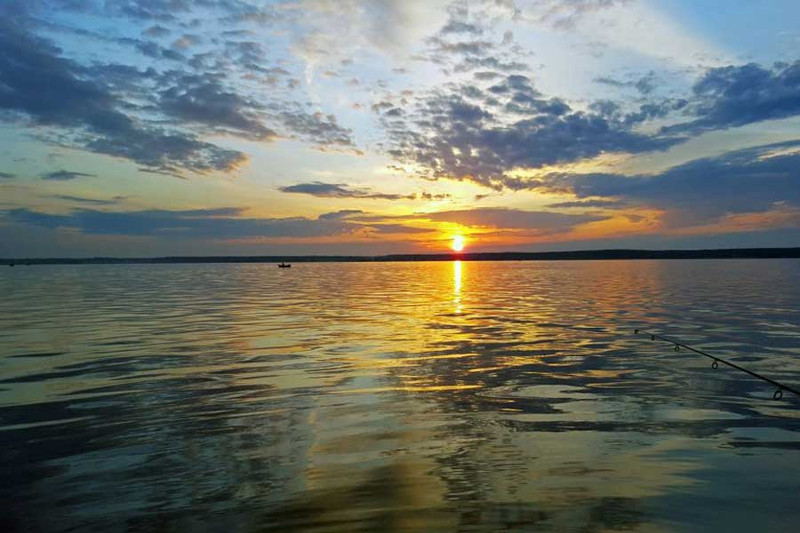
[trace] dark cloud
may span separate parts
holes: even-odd
[[[452,54],[471,56],[483,56],[495,47],[494,43],[484,40],[478,40],[450,42],[438,37],[433,37],[427,41],[432,45],[431,56],[429,56],[439,62],[443,61],[442,56]]]
[[[242,152],[222,148],[200,139],[198,135],[225,133],[257,140],[270,140],[278,136],[292,137],[313,143],[322,148],[344,148],[356,152],[351,130],[340,125],[334,115],[309,111],[301,103],[276,101],[262,103],[234,91],[223,81],[231,78],[235,70],[256,73],[270,84],[289,74],[285,68],[267,65],[265,48],[257,42],[224,41],[221,47],[187,60],[181,53],[150,41],[128,38],[115,39],[117,43],[132,46],[154,60],[166,59],[202,69],[202,73],[191,74],[178,69],[141,69],[119,64],[96,64],[85,66],[65,57],[51,43],[32,34],[29,25],[17,25],[11,17],[0,23],[0,78],[7,81],[0,92],[0,108],[6,120],[28,119],[32,125],[56,126],[61,132],[42,131],[55,142],[134,161],[149,171],[175,175],[191,172],[228,171],[236,168],[248,158]],[[191,2],[160,2],[156,0],[130,5],[125,2],[107,2],[104,6],[87,4],[81,11],[146,18],[163,19],[169,13],[179,13],[198,7]],[[203,1],[203,7],[233,13],[248,12],[239,1]],[[164,34],[156,24],[149,33]],[[60,3],[58,8],[73,9]],[[195,60],[204,55],[200,64]]]
[[[115,110],[113,98],[103,87],[81,78],[79,67],[70,61],[57,56],[58,49],[47,42],[29,35],[22,29],[6,22],[0,22],[0,73],[4,82],[0,94],[0,108],[27,114],[41,124],[74,125],[75,121],[97,129],[102,129],[129,122],[128,118]]]
[[[419,99],[407,120],[386,123],[391,139],[390,155],[402,162],[416,165],[424,169],[423,177],[465,179],[496,189],[521,189],[530,187],[531,183],[523,179],[509,177],[506,173],[517,168],[534,168],[584,159],[611,152],[636,153],[668,148],[682,139],[642,134],[632,130],[629,123],[594,111],[585,112],[572,109],[567,103],[557,98],[545,98],[533,86],[526,76],[510,75],[483,91],[469,85],[452,85]]]
[[[277,136],[276,132],[264,126],[257,117],[259,105],[223,88],[216,80],[210,80],[201,76],[183,76],[175,85],[161,92],[159,98],[160,110],[166,114],[184,121],[203,124],[213,128],[224,128],[244,137],[259,140],[268,140]]]
[[[226,38],[230,38],[235,37],[237,38],[242,37],[246,37],[255,35],[254,31],[248,30],[240,29],[238,30],[227,30],[220,33],[221,37]]]
[[[224,50],[223,54],[224,58],[243,68],[269,75],[288,74],[288,72],[279,67],[272,67],[268,68],[263,65],[269,64],[269,59],[266,48],[260,43],[253,41],[226,41],[223,48]]]
[[[671,113],[683,109],[687,104],[686,99],[665,99],[661,101],[642,104],[637,111],[630,112],[622,117],[622,122],[629,126],[633,126],[646,121],[666,117]]]
[[[105,9],[112,13],[116,13],[137,19],[169,21],[175,19],[177,15],[188,12],[191,8],[192,1],[188,0],[143,0],[139,1],[121,0],[107,0],[104,5]]]
[[[760,121],[784,118],[800,114],[800,60],[790,64],[781,64],[770,70],[752,63],[740,66],[721,67],[708,70],[694,86],[688,109],[696,119],[690,122],[668,127],[663,131],[699,133],[710,130],[741,126]]]
[[[582,200],[580,201],[568,201],[549,204],[545,207],[554,208],[617,208],[626,206],[626,203],[618,200]]]
[[[153,41],[128,38],[120,38],[119,43],[132,46],[138,51],[149,58],[158,59],[165,59],[177,62],[182,62],[186,59],[183,54],[175,50],[164,47]]]
[[[144,166],[172,172],[187,170],[198,172],[232,170],[246,158],[238,151],[223,149],[185,133],[141,126],[138,121],[120,110],[125,107],[102,82],[85,76],[87,71],[72,61],[62,57],[53,45],[28,33],[24,29],[9,22],[0,22],[0,76],[3,80],[0,96],[0,109],[28,118],[35,124],[61,127],[66,133],[66,139],[73,144],[96,152],[132,160]]]
[[[80,0],[58,0],[59,3],[84,11],[93,10],[102,14],[118,15],[141,21],[157,21],[164,22],[177,21],[180,17],[202,9],[208,17],[209,13],[214,14],[225,22],[248,20],[256,22],[270,20],[275,17],[275,10],[268,6],[258,6],[244,0],[106,0],[97,3]]]
[[[632,204],[663,209],[666,213],[664,220],[670,226],[688,226],[712,222],[731,214],[762,213],[777,209],[800,209],[800,140],[736,151],[719,157],[701,159],[677,166],[655,175],[626,176],[605,174],[567,175],[552,175],[539,187],[546,189],[571,190],[577,198],[596,197],[616,199]]]
[[[286,193],[295,193],[306,194],[319,197],[334,198],[353,198],[370,199],[399,200],[403,199],[412,200],[416,198],[416,194],[406,195],[381,193],[372,191],[368,189],[353,188],[345,184],[328,183],[320,182],[311,182],[282,187],[279,190]]]
[[[372,111],[376,113],[380,113],[385,112],[395,107],[395,104],[389,101],[378,101],[380,102],[373,103],[370,107]]]
[[[319,215],[318,219],[323,220],[337,220],[349,217],[355,215],[363,214],[365,211],[354,209],[346,209]]]
[[[647,121],[667,117],[674,113],[683,109],[688,105],[688,100],[681,98],[666,98],[662,99],[654,99],[641,104],[634,110],[630,108],[626,110],[617,102],[605,99],[593,101],[588,108],[593,112],[609,120],[620,123],[628,127],[634,127]]]
[[[99,199],[68,195],[48,195],[44,197],[72,202],[93,205],[101,205],[106,206],[117,205],[126,198],[119,196],[111,199]]]
[[[365,227],[369,229],[367,230],[383,234],[409,234],[428,233],[436,231],[434,228],[426,228],[414,227],[401,224],[388,224],[374,223]]]
[[[423,192],[419,193],[418,198],[431,201],[434,200],[442,200],[449,199],[452,197],[450,194],[442,193],[436,194],[423,191]]]
[[[305,140],[312,142],[321,147],[354,147],[351,130],[339,125],[335,116],[331,114],[325,114],[321,112],[308,113],[299,109],[287,109],[278,114],[277,119],[281,121],[291,134]]]
[[[626,80],[620,80],[607,76],[598,77],[593,80],[594,82],[619,88],[633,88],[643,95],[649,95],[657,88],[657,80],[655,72],[651,71],[649,73],[636,79]]]
[[[64,215],[55,215],[22,208],[7,211],[3,214],[8,222],[49,229],[71,228],[88,235],[140,236],[179,239],[221,239],[293,237],[297,238],[328,237],[337,235],[419,233],[427,230],[396,224],[359,224],[346,221],[341,217],[321,216],[316,219],[301,217],[279,218],[242,218],[243,210],[236,208],[203,209],[178,211],[166,210],[149,210],[120,212],[102,211],[91,209],[78,209]]]
[[[451,195],[443,193],[438,194],[425,191],[405,195],[384,193],[376,192],[369,189],[354,188],[344,184],[317,182],[311,182],[282,187],[278,190],[288,193],[296,193],[328,198],[349,198],[372,199],[395,200],[427,200],[429,201],[450,199]],[[340,211],[336,213],[348,213],[348,211]]]
[[[530,67],[526,64],[515,60],[505,60],[497,57],[489,56],[484,57],[466,57],[453,68],[457,72],[467,72],[480,69],[489,69],[507,73],[509,72],[528,71]]]
[[[42,179],[46,180],[63,181],[72,180],[84,177],[95,177],[94,174],[85,173],[70,171],[62,170],[42,174]]]
[[[440,34],[444,35],[451,34],[463,34],[480,35],[483,33],[483,29],[475,24],[450,19],[440,30]]]
[[[179,173],[184,169],[199,173],[214,171],[233,171],[248,158],[240,151],[223,149],[212,144],[197,140],[195,137],[182,133],[171,133],[160,130],[150,130],[132,129],[123,135],[105,136],[98,136],[86,142],[85,147],[91,151],[132,160],[150,169],[155,169],[163,173]]]
[[[483,71],[479,72],[475,72],[473,75],[476,79],[481,81],[492,80],[503,76],[504,75],[497,72],[489,71]]]

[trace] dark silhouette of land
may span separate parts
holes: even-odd
[[[75,258],[14,258],[0,259],[0,264],[9,265],[18,264],[31,265],[54,264],[157,264],[180,263],[296,263],[319,262],[395,262],[418,261],[450,261],[458,259],[469,261],[516,261],[571,260],[624,260],[661,259],[755,259],[800,258],[800,247],[788,248],[701,249],[697,250],[650,250],[620,249],[550,252],[451,253],[433,254],[398,254],[375,256],[337,256],[333,255],[303,256],[186,256],[127,258],[105,257]]]

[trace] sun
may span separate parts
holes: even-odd
[[[457,252],[461,252],[464,248],[465,242],[464,237],[460,235],[457,235],[453,237],[452,246],[453,251]]]

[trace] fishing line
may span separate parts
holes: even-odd
[[[717,369],[720,363],[724,364],[773,385],[778,388],[773,395],[773,399],[777,400],[783,398],[783,391],[789,391],[800,397],[800,391],[776,381],[744,368],[738,365],[685,344],[641,329],[635,329],[634,334],[644,334],[649,336],[651,341],[658,339],[674,345],[674,351],[678,352],[682,348],[704,356],[712,360],[712,369]]]

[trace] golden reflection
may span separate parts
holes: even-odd
[[[461,298],[462,276],[462,263],[459,259],[453,262],[453,274],[454,278],[453,282],[454,290],[454,299],[455,313],[460,314],[462,310]]]

